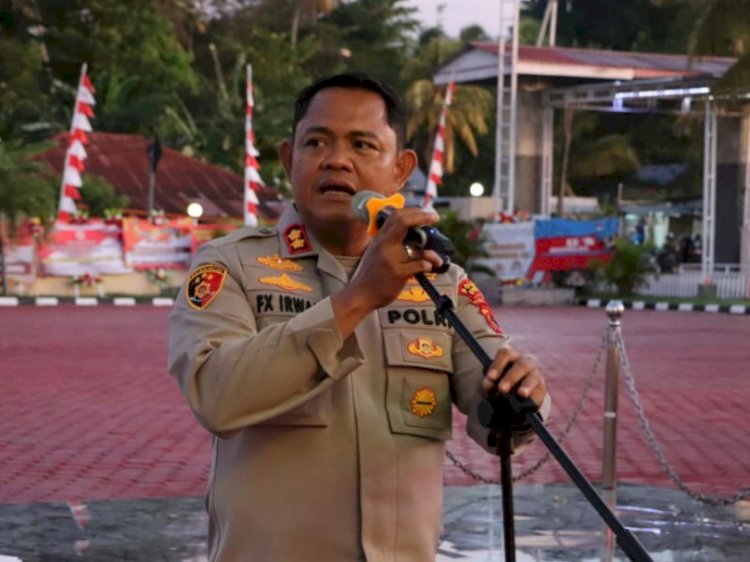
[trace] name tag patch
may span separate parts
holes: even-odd
[[[279,294],[256,294],[256,307],[258,314],[271,313],[299,313],[311,307],[316,303],[301,297]]]

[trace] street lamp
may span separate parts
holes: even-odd
[[[187,213],[194,221],[196,223],[203,213],[203,208],[201,204],[196,202],[191,202],[187,207]]]
[[[470,185],[469,191],[472,197],[479,197],[483,195],[484,193],[484,187],[481,183],[477,182],[475,182]]]

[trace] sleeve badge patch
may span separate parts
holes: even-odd
[[[258,278],[258,282],[264,284],[276,286],[288,291],[295,291],[312,292],[313,288],[303,283],[292,278],[285,273],[275,277],[262,277]]]
[[[410,342],[407,347],[407,351],[412,354],[428,359],[441,357],[445,354],[443,348],[436,344],[434,342],[431,338],[423,337],[417,337],[416,341]]]
[[[213,264],[207,264],[197,268],[189,277],[187,282],[186,297],[188,304],[193,308],[199,310],[205,309],[215,298],[220,293],[227,275],[227,270],[220,266]]]
[[[467,278],[460,283],[458,290],[459,295],[466,297],[472,305],[478,307],[480,313],[485,319],[490,328],[495,332],[503,336],[504,332],[497,322],[491,309],[484,296],[475,284],[471,280]]]
[[[410,402],[410,410],[413,415],[420,417],[427,417],[433,414],[437,406],[437,398],[435,392],[431,389],[427,387],[423,387],[416,390],[413,395]]]
[[[281,258],[277,253],[276,255],[257,257],[255,261],[265,266],[276,270],[298,272],[303,270],[303,267],[294,261]]]
[[[298,224],[288,226],[284,233],[284,240],[287,246],[287,249],[290,254],[297,254],[310,251],[312,247],[306,235],[305,227]]]

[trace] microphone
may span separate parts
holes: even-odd
[[[394,209],[403,208],[405,204],[405,198],[399,192],[387,198],[375,192],[365,190],[354,194],[352,202],[352,209],[356,216],[368,224],[368,232],[372,237],[377,233]],[[423,250],[435,250],[443,260],[443,265],[435,270],[440,273],[446,272],[450,263],[450,256],[454,250],[452,242],[434,226],[426,225],[409,229],[404,239],[404,245]]]

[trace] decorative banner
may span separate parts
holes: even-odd
[[[87,74],[87,65],[83,63],[81,70],[71,125],[69,143],[65,156],[59,199],[58,220],[66,221],[75,216],[78,210],[76,203],[80,198],[80,189],[82,185],[81,173],[85,170],[85,160],[87,156],[84,146],[88,141],[88,133],[92,131],[89,119],[94,117],[93,107],[96,103],[93,95],[95,91]]]
[[[485,224],[482,231],[488,240],[485,246],[489,256],[477,261],[495,271],[498,280],[506,284],[515,283],[525,278],[535,256],[534,221],[515,223],[489,223]]]
[[[74,224],[57,220],[46,242],[40,245],[39,254],[44,274],[51,276],[68,276],[73,277],[86,275],[95,277],[105,274],[120,274],[133,272],[125,265],[122,244],[122,228],[117,224],[97,219],[93,219],[81,224]]]
[[[136,270],[155,269],[187,269],[191,259],[191,250],[193,242],[191,234],[192,224],[192,219],[188,218],[171,220],[160,224],[151,224],[148,220],[125,217],[123,221],[123,238],[125,257],[125,263]]]
[[[438,129],[436,133],[432,160],[428,175],[422,207],[427,210],[433,210],[433,202],[437,195],[437,186],[442,184],[445,139],[445,129],[448,111],[452,101],[453,94],[455,90],[455,82],[451,80],[447,88],[444,103],[439,120]]]
[[[5,240],[3,250],[6,281],[12,291],[18,284],[30,284],[35,281],[37,274],[37,249],[35,235],[41,231],[41,226],[30,221],[26,221],[19,226],[12,239],[8,236],[7,227],[2,235]]]
[[[530,274],[536,271],[564,271],[589,268],[592,260],[608,261],[611,256],[611,251],[607,245],[608,240],[617,235],[618,227],[618,218],[609,218],[597,220],[581,220],[557,219],[535,220],[536,255],[530,270]]]
[[[259,202],[257,193],[261,187],[265,185],[259,173],[260,165],[257,158],[259,154],[255,146],[255,139],[252,122],[254,110],[254,95],[252,77],[252,66],[247,64],[246,97],[246,113],[245,132],[246,158],[244,174],[244,224],[250,226],[256,226],[258,222],[258,208]]]

